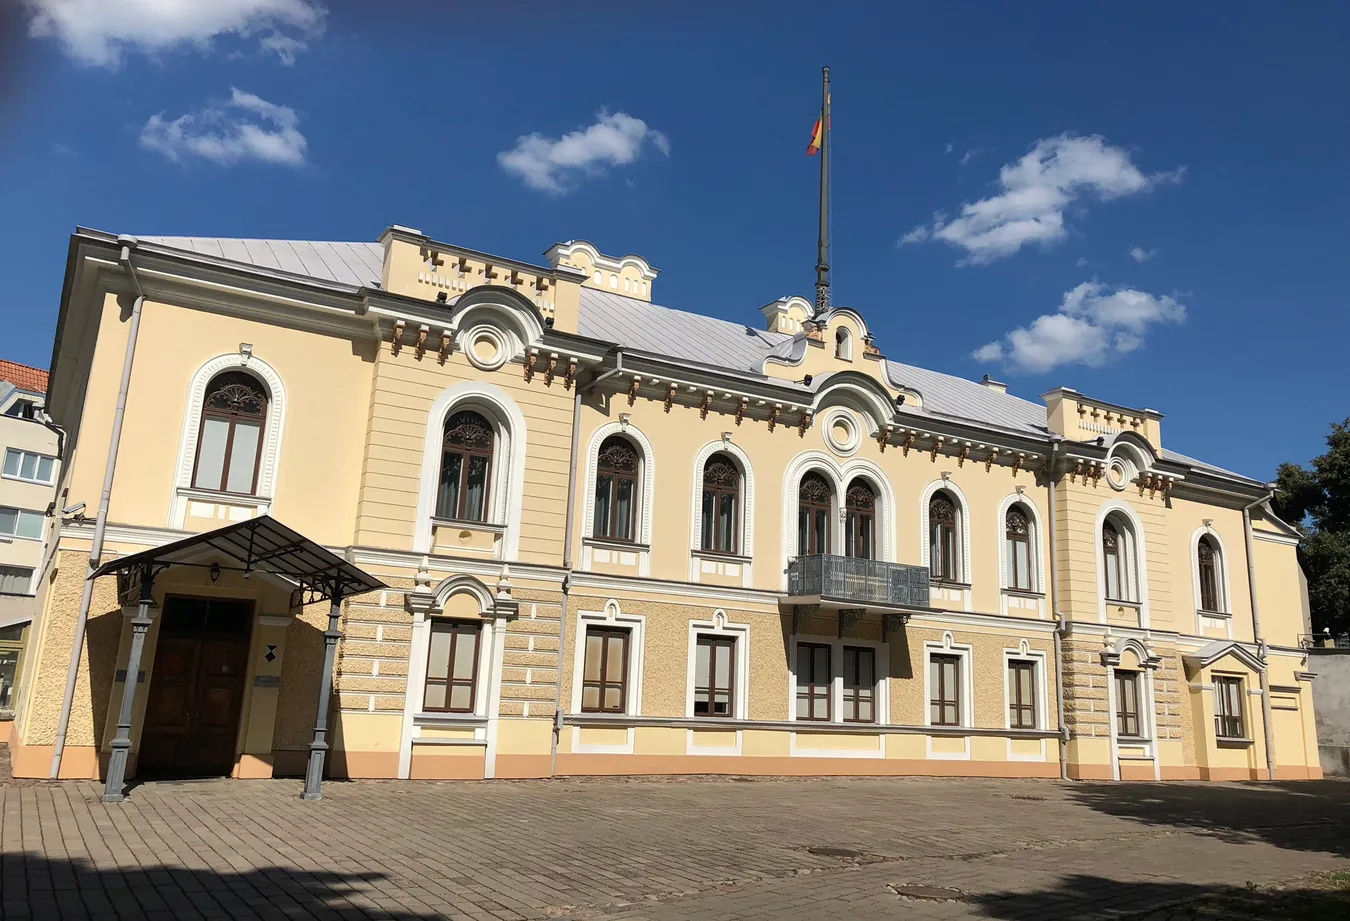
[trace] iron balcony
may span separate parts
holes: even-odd
[[[927,608],[931,606],[929,590],[929,571],[927,567],[832,555],[819,554],[792,557],[788,566],[788,595],[795,597],[812,597],[864,605],[878,605],[915,608]]]

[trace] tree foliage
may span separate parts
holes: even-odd
[[[1275,509],[1281,517],[1298,527],[1304,536],[1300,549],[1302,562],[1309,581],[1309,597],[1314,630],[1329,628],[1337,635],[1350,631],[1350,421],[1350,417],[1343,423],[1333,423],[1327,439],[1327,452],[1313,459],[1310,468],[1291,463],[1280,464]]]

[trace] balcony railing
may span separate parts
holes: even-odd
[[[929,570],[925,567],[831,555],[804,555],[790,559],[788,567],[788,595],[793,596],[814,596],[854,603],[926,608],[932,606],[929,591]]]

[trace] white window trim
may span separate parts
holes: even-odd
[[[572,683],[570,699],[570,713],[580,715],[587,633],[590,626],[627,628],[630,632],[628,647],[628,685],[626,694],[624,716],[638,716],[642,714],[642,691],[645,642],[645,615],[623,615],[617,600],[609,599],[601,611],[578,611],[576,623]],[[633,754],[636,728],[628,726],[626,743],[618,745],[596,744],[583,744],[580,740],[583,726],[573,726],[571,752],[576,753],[604,753]]]
[[[43,540],[46,527],[45,514],[41,511],[8,505],[0,507],[16,513],[16,532],[12,533],[6,532],[0,532],[0,539],[8,540],[29,541],[39,542]],[[18,519],[25,515],[36,516],[40,523],[39,533],[37,537],[29,537],[17,533]]]
[[[651,443],[638,427],[631,423],[613,422],[601,426],[593,433],[586,451],[586,474],[584,484],[585,505],[583,527],[582,569],[593,569],[594,549],[589,543],[594,540],[606,541],[610,539],[594,537],[595,485],[598,473],[598,450],[604,440],[613,434],[627,437],[638,446],[640,455],[639,488],[635,518],[635,539],[631,548],[638,558],[639,576],[650,576],[650,549],[652,541],[654,494],[654,453]]]
[[[1045,652],[1031,649],[1029,641],[1022,638],[1017,649],[1003,648],[1004,720],[1006,729],[1011,730],[1010,696],[1008,679],[1012,660],[1031,661],[1035,663],[1035,675],[1034,686],[1036,697],[1035,730],[1046,730],[1048,726],[1047,656]],[[1026,755],[1014,754],[1013,739],[1009,737],[1007,747],[1007,759],[1011,761],[1043,761],[1047,760],[1046,739],[1039,739],[1039,755]]]
[[[701,562],[700,554],[707,553],[701,547],[702,515],[702,478],[705,464],[711,456],[717,453],[724,453],[732,457],[739,466],[741,475],[740,515],[737,556],[747,560],[742,565],[741,587],[753,587],[754,495],[754,475],[748,454],[740,447],[728,441],[719,440],[705,444],[695,456],[692,467],[690,530],[690,545],[691,555],[689,581],[700,582]],[[593,490],[588,520],[593,528]]]
[[[841,326],[836,329],[835,336],[835,359],[840,360],[852,362],[853,358],[853,337],[851,331],[846,327]]]
[[[1149,657],[1143,646],[1135,640],[1127,638],[1118,644],[1118,654],[1129,648],[1138,660],[1138,669],[1107,666],[1108,713],[1111,763],[1113,780],[1121,780],[1119,748],[1123,741],[1119,738],[1117,718],[1118,705],[1115,680],[1117,671],[1136,672],[1140,674],[1139,715],[1140,731],[1143,741],[1127,738],[1123,744],[1142,747],[1147,757],[1153,760],[1155,779],[1161,778],[1155,723],[1153,669],[1147,665]]]
[[[12,475],[0,473],[0,479],[4,479],[34,485],[50,486],[55,484],[57,479],[59,459],[54,456],[15,447],[6,447],[0,458],[0,471],[3,471],[3,462],[10,452],[20,455],[20,467],[23,455],[31,455],[39,459],[48,459],[52,461],[52,478],[48,480],[25,477],[19,474]]]
[[[1044,574],[1048,571],[1048,567],[1041,514],[1035,504],[1023,494],[1015,492],[1005,497],[998,508],[995,523],[996,554],[1000,567],[1000,613],[1005,616],[1015,616],[1009,608],[1009,595],[1026,596],[1037,595],[1037,615],[1043,619],[1047,616],[1047,603]],[[1006,532],[1006,516],[1014,505],[1020,506],[1028,514],[1030,531],[1031,574],[1033,587],[1028,590],[1010,588],[1012,561],[1008,558]]]
[[[1094,531],[1094,555],[1097,574],[1099,613],[1099,621],[1104,624],[1108,622],[1104,554],[1102,544],[1102,529],[1108,518],[1114,513],[1125,520],[1128,532],[1121,535],[1126,545],[1126,574],[1135,580],[1135,595],[1140,612],[1140,628],[1147,629],[1151,624],[1148,586],[1147,555],[1142,523],[1132,507],[1120,500],[1112,500],[1102,504],[1098,511]],[[1125,601],[1129,599],[1114,599]]]
[[[974,728],[973,677],[973,645],[956,643],[952,631],[944,631],[941,642],[925,641],[923,666],[924,674],[923,725],[932,727],[931,701],[933,696],[931,662],[933,654],[958,656],[961,660],[960,691],[960,727],[939,727],[945,732],[958,728]],[[971,756],[970,736],[965,736],[965,752],[957,753],[934,752],[932,748],[932,735],[927,735],[926,740],[926,757],[933,760],[969,760]]]
[[[520,537],[527,430],[525,419],[515,401],[499,386],[486,382],[464,381],[447,388],[434,401],[428,415],[424,442],[414,534],[414,552],[426,554],[432,552],[433,524],[443,442],[444,423],[450,413],[462,408],[479,411],[493,424],[497,441],[494,447],[492,482],[490,486],[488,523],[505,527],[500,553],[502,559],[515,560],[518,555]]]
[[[8,569],[21,571],[26,570],[28,573],[28,587],[27,591],[18,593],[21,595],[31,595],[35,594],[34,580],[37,573],[36,567],[20,565],[13,563],[0,563],[0,569]]]
[[[895,561],[897,504],[890,480],[877,464],[861,458],[855,458],[841,465],[830,455],[820,450],[808,450],[794,457],[787,467],[784,476],[781,528],[781,557],[784,562],[798,554],[797,536],[798,496],[801,479],[809,472],[818,472],[830,482],[833,493],[831,509],[831,552],[842,557],[846,530],[844,507],[847,486],[855,477],[862,476],[876,491],[879,504],[876,514],[877,561]],[[785,568],[781,578],[781,588],[787,589],[787,576]]]
[[[1189,543],[1191,564],[1194,606],[1196,611],[1196,635],[1204,636],[1202,622],[1204,618],[1201,614],[1201,599],[1198,548],[1200,537],[1207,537],[1214,543],[1217,553],[1218,579],[1221,596],[1219,600],[1221,610],[1210,613],[1226,616],[1226,635],[1228,639],[1234,639],[1232,619],[1233,607],[1229,576],[1228,551],[1219,534],[1210,526],[1203,524],[1192,532]]]
[[[889,703],[890,695],[889,643],[870,639],[801,633],[792,635],[789,653],[787,721],[814,727],[882,727],[890,723]],[[829,721],[799,720],[796,715],[797,665],[798,646],[803,643],[830,647],[831,675]],[[843,650],[846,646],[874,649],[874,723],[846,722],[843,717]],[[793,732],[790,736],[790,756],[850,758],[876,758],[885,756],[884,737],[878,732],[878,749],[855,751],[811,748],[814,732]]]
[[[957,508],[958,540],[959,552],[957,581],[968,586],[972,583],[970,504],[964,493],[952,479],[948,477],[934,480],[927,485],[920,496],[919,513],[919,543],[921,555],[921,565],[931,571],[931,553],[929,523],[929,504],[935,492],[946,489],[956,500]],[[961,589],[963,611],[973,611],[973,588]]]
[[[215,497],[225,504],[255,507],[257,514],[268,514],[275,497],[287,406],[287,394],[281,377],[270,364],[247,350],[216,357],[199,368],[190,381],[180,440],[174,489],[169,507],[168,526],[175,529],[183,529],[189,503]],[[259,380],[268,392],[268,403],[263,445],[260,454],[256,490],[251,496],[197,489],[192,484],[206,388],[214,377],[228,370],[243,370]]]
[[[1231,671],[1210,671],[1210,682],[1204,687],[1211,693],[1211,715],[1217,719],[1220,696],[1218,688],[1220,678],[1234,679],[1240,682],[1239,702],[1242,709],[1241,717],[1243,737],[1217,737],[1213,719],[1208,730],[1213,739],[1254,741],[1254,727],[1251,721],[1253,708],[1252,699],[1261,697],[1260,688],[1254,688],[1249,680],[1250,674]],[[1260,706],[1258,699],[1256,706]]]
[[[696,678],[696,662],[698,639],[704,636],[734,639],[734,665],[733,710],[729,720],[748,720],[750,625],[731,623],[725,611],[717,608],[711,621],[694,621],[689,623],[685,714],[687,718],[695,718],[694,701]],[[714,747],[695,745],[697,729],[687,731],[686,754],[709,755],[738,755],[742,753],[743,730],[737,729],[734,734],[734,744],[730,746]],[[720,717],[709,717],[710,720],[725,719]]]

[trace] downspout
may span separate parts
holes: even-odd
[[[1243,508],[1244,534],[1254,637],[1262,659],[1259,675],[1261,690],[1263,727],[1268,775],[1269,780],[1275,780],[1276,770],[1268,669],[1268,647],[1263,638],[1260,621],[1253,550],[1253,532],[1250,513],[1250,509],[1267,501],[1273,496],[1273,492]]]
[[[583,388],[579,381],[575,387],[568,484],[563,561],[565,572],[562,588],[561,614],[555,700],[555,713],[550,755],[551,760],[550,777],[556,777],[557,751],[563,727],[564,712],[562,706],[562,698],[565,648],[567,637],[568,612],[572,571],[575,497],[579,451],[580,413]],[[616,362],[614,368],[595,377],[584,389],[588,391],[604,380],[622,371],[622,351],[616,351]]]
[[[1049,523],[1050,581],[1053,616],[1056,624],[1054,632],[1054,648],[1056,675],[1056,699],[1059,741],[1060,778],[1068,780],[1067,744],[1069,737],[1065,714],[1064,676],[1062,641],[1065,630],[1064,616],[1060,608],[1059,563],[1057,548],[1057,504],[1055,486],[1055,465],[1057,452],[1063,437],[1052,434],[1047,470],[1048,510]]]
[[[94,584],[91,576],[100,565],[108,512],[140,323],[145,296],[131,259],[131,253],[137,246],[136,237],[119,235],[118,242],[121,248],[119,262],[128,274],[136,294],[129,321],[128,336],[117,401],[113,421],[104,479],[91,542],[88,568],[76,623],[66,683],[57,727],[49,778],[58,779],[85,637]],[[128,676],[128,681],[135,681],[137,676]],[[96,748],[102,741],[95,739]]]

